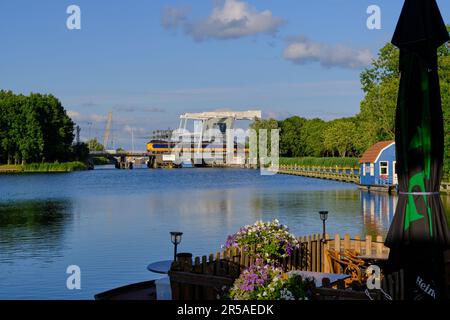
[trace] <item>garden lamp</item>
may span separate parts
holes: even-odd
[[[174,261],[176,261],[177,249],[178,244],[182,243],[181,242],[182,237],[183,233],[181,232],[170,232],[171,237],[171,241],[174,245]]]
[[[328,217],[328,211],[319,211],[320,219],[322,220],[323,224],[323,241],[325,241],[326,231],[326,226],[325,228],[326,221]]]

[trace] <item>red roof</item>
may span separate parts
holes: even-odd
[[[361,163],[374,163],[378,157],[382,150],[394,143],[396,142],[392,140],[388,140],[390,141],[382,141],[375,144],[368,149],[366,151],[362,156],[360,160],[358,161]]]

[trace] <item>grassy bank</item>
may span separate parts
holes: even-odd
[[[0,173],[36,173],[59,172],[69,172],[87,170],[87,166],[81,162],[65,162],[63,163],[36,163],[21,165],[0,165]]]
[[[301,158],[280,158],[280,165],[293,165],[311,167],[352,167],[359,168],[359,159],[355,158],[327,157],[303,157]]]

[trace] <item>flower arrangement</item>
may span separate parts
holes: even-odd
[[[285,258],[290,256],[295,248],[299,247],[299,243],[295,236],[290,233],[288,227],[282,224],[276,219],[271,222],[265,222],[259,221],[252,225],[248,225],[243,227],[235,234],[229,236],[226,243],[223,247],[227,248],[232,247],[236,247],[245,252],[250,256],[256,257],[260,258],[269,263],[279,263],[282,258]]]
[[[290,274],[284,273],[282,269],[272,264],[266,264],[263,259],[257,258],[254,265],[243,271],[240,276],[235,282],[229,293],[230,298],[236,300],[308,300],[311,296],[314,285],[314,280],[310,279],[304,279],[300,276],[295,274]]]

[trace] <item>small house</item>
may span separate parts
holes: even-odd
[[[395,141],[381,141],[370,147],[362,156],[359,162],[360,164],[360,185],[369,187],[372,186],[393,186],[398,184],[396,168]]]

